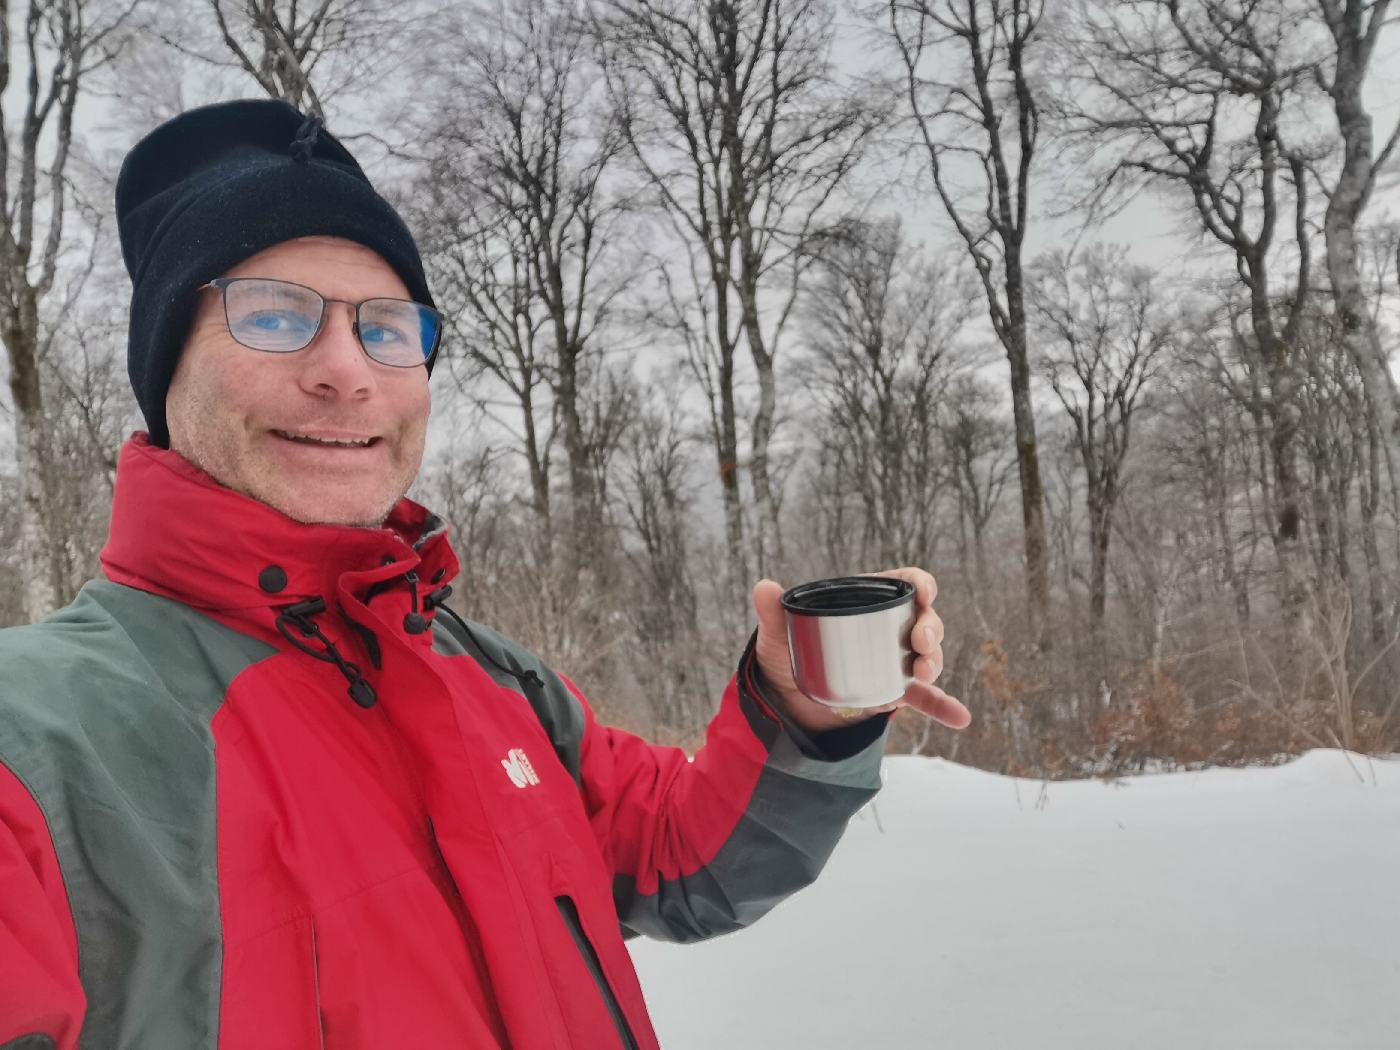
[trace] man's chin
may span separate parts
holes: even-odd
[[[272,491],[253,486],[240,491],[245,495],[277,511],[299,524],[336,526],[374,529],[382,526],[399,499],[371,504],[366,501],[351,504],[333,494],[321,500],[305,492]]]
[[[270,501],[263,501],[299,524],[312,525],[322,525],[374,529],[381,528],[393,507],[393,502],[388,507],[371,510],[308,505],[303,501],[292,501],[281,506]]]
[[[217,483],[271,508],[300,524],[380,529],[403,495],[348,500],[341,485],[330,486],[324,479],[308,478],[309,484],[300,485],[293,479],[260,463],[252,464],[245,461],[241,470],[235,467],[225,472],[219,464],[204,465],[185,451],[182,456],[203,470]]]

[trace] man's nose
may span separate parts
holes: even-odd
[[[327,302],[325,317],[320,329],[310,345],[302,352],[305,362],[300,375],[301,387],[318,396],[365,397],[373,392],[375,385],[373,364],[365,353],[354,331],[355,308],[349,303]]]

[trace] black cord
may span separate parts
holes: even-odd
[[[363,708],[373,707],[377,700],[376,693],[358,665],[345,659],[336,646],[324,634],[311,618],[324,612],[326,607],[325,598],[315,597],[282,609],[277,616],[276,625],[279,632],[291,645],[315,659],[335,664],[349,683],[348,696]],[[324,646],[325,652],[315,650],[295,637],[290,631],[293,624],[304,637],[316,640]]]
[[[532,669],[524,669],[507,654],[507,659],[512,661],[513,667],[506,667],[494,658],[471,629],[465,620],[444,603],[453,591],[450,585],[444,585],[426,596],[423,603],[425,610],[439,608],[454,620],[488,662],[502,672],[516,678],[524,688],[527,683],[539,687],[543,686],[543,682],[538,673]]]

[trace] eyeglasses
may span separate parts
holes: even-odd
[[[355,303],[322,297],[316,290],[293,282],[264,278],[218,278],[201,287],[221,290],[228,331],[237,342],[251,349],[275,353],[291,353],[305,348],[314,340],[323,324],[327,303],[342,303],[354,307],[353,331],[365,353],[376,362],[395,367],[424,366],[437,352],[442,328],[442,315],[431,307],[408,300],[392,298],[374,298]]]

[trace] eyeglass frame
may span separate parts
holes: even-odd
[[[413,300],[390,296],[373,296],[357,302],[329,298],[310,286],[277,278],[247,276],[243,277],[219,277],[197,287],[196,292],[212,288],[221,291],[225,324],[231,338],[241,346],[254,351],[275,354],[293,354],[307,349],[319,335],[324,325],[328,306],[332,304],[350,305],[354,311],[351,328],[357,343],[367,358],[375,363],[394,368],[413,368],[429,365],[441,347],[445,318],[436,308]],[[305,344],[290,350],[270,350],[245,344],[235,335],[228,313],[227,288],[238,281],[263,281],[292,286],[309,292],[321,300],[322,304],[316,327]],[[360,310],[366,303],[383,300],[410,304],[429,312],[438,320],[433,346],[420,362],[399,365],[379,360],[371,354],[360,336]]]

